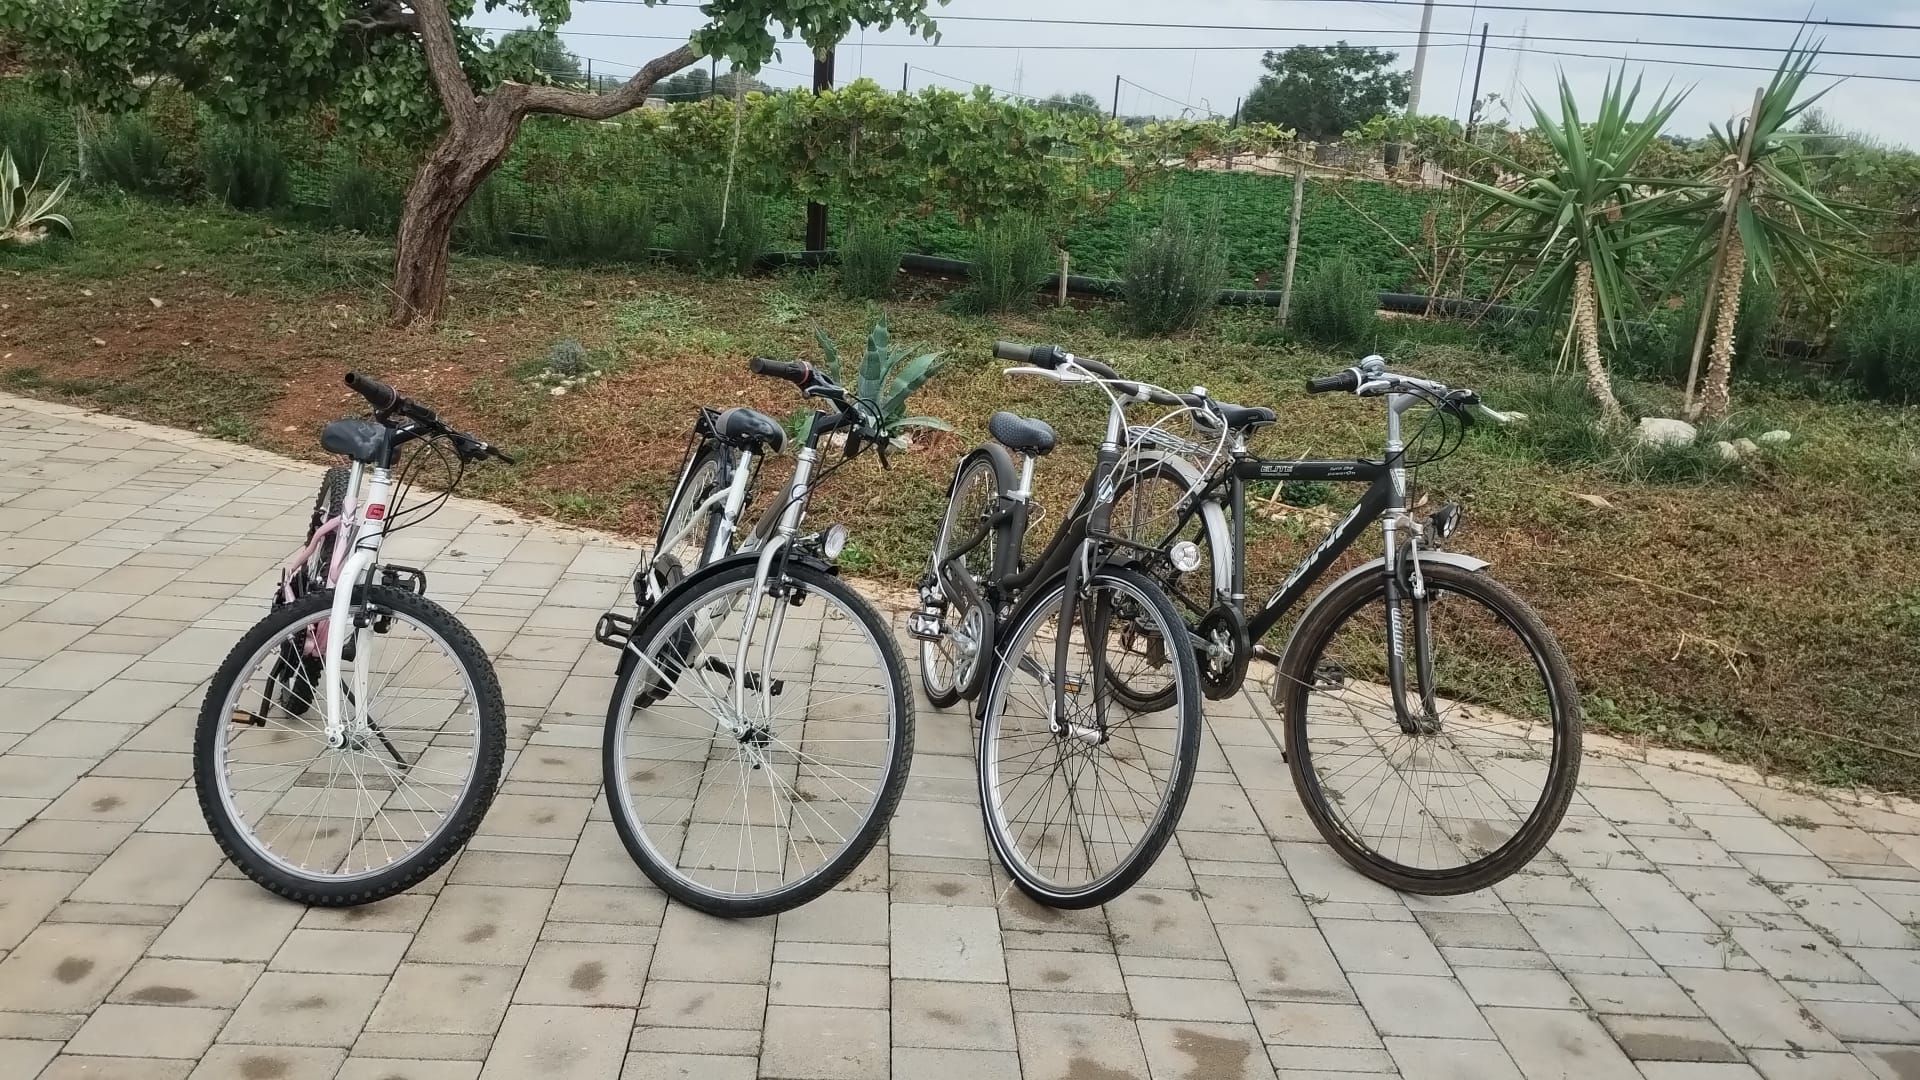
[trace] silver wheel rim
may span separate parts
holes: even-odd
[[[411,615],[391,610],[389,632],[364,635],[375,655],[342,662],[342,679],[352,687],[355,664],[369,664],[370,714],[377,729],[352,734],[344,747],[328,748],[324,740],[325,692],[296,673],[296,688],[314,703],[301,715],[287,710],[277,687],[267,708],[267,677],[280,663],[283,644],[299,641],[330,615],[324,608],[291,624],[253,653],[222,704],[222,729],[215,745],[214,775],[222,810],[246,847],[287,875],[319,882],[354,882],[383,874],[427,849],[454,824],[453,810],[464,803],[476,776],[481,734],[478,696],[471,677],[446,639]],[[235,723],[241,709],[265,725]],[[410,645],[401,641],[402,628],[422,639]],[[436,650],[442,664],[420,663]]]
[[[761,599],[749,638],[749,684],[738,688],[745,710],[734,707],[735,676],[710,666],[711,659],[734,665],[753,583],[750,577],[720,583],[680,610],[641,645],[653,660],[637,659],[616,713],[619,766],[611,780],[616,809],[655,864],[689,889],[717,900],[751,900],[803,888],[829,870],[869,827],[892,780],[898,724],[896,693],[879,640],[848,603],[824,591],[810,591],[799,608],[782,599]],[[682,669],[664,698],[636,708],[641,690],[658,685],[657,664]],[[765,735],[737,734],[733,725],[744,712]],[[687,631],[694,627],[706,644],[686,650]],[[775,636],[779,645],[770,655],[764,647]],[[777,679],[779,694],[764,692]],[[819,661],[829,647],[831,664]]]
[[[1051,673],[1060,593],[1054,588],[1023,621],[1008,640],[985,714],[980,767],[989,823],[1011,868],[1027,881],[1056,894],[1080,894],[1096,890],[1131,867],[1165,815],[1173,793],[1172,779],[1182,766],[1180,738],[1181,693],[1176,689],[1168,708],[1138,715],[1115,699],[1106,704],[1113,736],[1103,745],[1051,734],[1047,727],[1043,672]],[[1090,700],[1092,659],[1086,648],[1085,619],[1076,614],[1070,658],[1083,682],[1078,698]],[[1098,588],[1128,598],[1146,613],[1158,611],[1131,583],[1108,578]],[[1071,880],[1062,880],[1079,865],[1088,873]],[[1143,785],[1156,780],[1159,788],[1149,799]],[[1109,650],[1108,664],[1123,663]]]

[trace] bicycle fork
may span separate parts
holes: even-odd
[[[392,477],[388,468],[369,469],[360,519],[364,524],[353,537],[352,547],[335,581],[335,590],[326,629],[322,677],[325,684],[325,740],[330,749],[339,749],[346,745],[350,729],[355,735],[369,731],[369,674],[372,663],[371,625],[358,625],[352,615],[353,594],[362,581],[371,584],[371,571],[378,558],[392,491]],[[351,724],[346,714],[347,706],[341,673],[347,633],[355,635],[355,670],[353,675]]]

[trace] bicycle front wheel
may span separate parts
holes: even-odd
[[[1202,714],[1195,652],[1182,648],[1146,652],[1127,643],[1145,640],[1185,641],[1187,631],[1172,603],[1154,583],[1134,570],[1110,567],[1095,574],[1073,612],[1065,671],[1057,667],[1064,579],[1047,586],[1011,629],[989,684],[982,719],[979,772],[983,811],[990,844],[1021,888],[1043,904],[1069,908],[1093,907],[1117,897],[1144,875],[1172,836],[1198,765]],[[1156,707],[1146,708],[1115,685],[1118,680],[1150,691]],[[1064,711],[1055,722],[1056,703],[1064,698]]]
[[[491,802],[504,760],[504,705],[495,674],[477,640],[444,608],[407,590],[374,585],[356,590],[348,626],[331,627],[332,588],[313,592],[270,613],[241,639],[214,677],[198,720],[194,749],[195,787],[206,822],[225,853],[246,875],[270,891],[303,903],[335,907],[367,903],[402,892],[432,874],[469,839]],[[329,739],[321,661],[326,633],[350,633],[340,672],[344,719],[337,737]]]
[[[1580,759],[1581,716],[1573,675],[1551,633],[1518,597],[1487,575],[1440,563],[1422,563],[1428,607],[1423,620],[1410,600],[1398,603],[1406,666],[1401,708],[1396,707],[1388,666],[1390,614],[1384,573],[1357,577],[1335,588],[1303,619],[1280,665],[1274,700],[1283,715],[1292,777],[1311,819],[1336,852],[1367,876],[1402,891],[1445,895],[1484,888],[1512,874],[1534,857],[1557,827],[1574,792]]]
[[[604,735],[603,768],[612,817],[623,842],[644,873],[668,894],[706,913],[727,917],[764,916],[797,907],[835,886],[871,851],[903,793],[914,739],[912,706],[895,640],[884,619],[850,587],[828,575],[794,563],[762,594],[755,592],[755,564],[743,561],[672,590],[626,648],[636,658],[615,685]]]

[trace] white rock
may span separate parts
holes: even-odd
[[[1672,446],[1683,447],[1692,445],[1697,436],[1697,429],[1686,421],[1656,417],[1645,417],[1640,420],[1635,433],[1635,440],[1643,446],[1658,447]]]
[[[549,391],[551,396],[563,396],[567,393],[567,389],[563,386],[554,386]]]
[[[1783,444],[1789,441],[1792,437],[1789,431],[1781,429],[1776,429],[1762,433],[1755,438],[1759,444]]]
[[[1715,449],[1723,460],[1731,461],[1739,459],[1740,453],[1733,443],[1723,440],[1715,443]]]
[[[1753,440],[1743,437],[1733,441],[1733,447],[1743,457],[1759,453],[1760,447]]]

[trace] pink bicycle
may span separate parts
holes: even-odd
[[[373,406],[372,418],[335,421],[323,429],[322,446],[352,462],[329,470],[322,482],[305,542],[286,564],[269,613],[233,649],[212,681],[199,718],[194,747],[195,784],[206,822],[227,856],[251,879],[277,894],[305,903],[332,906],[367,903],[402,892],[440,868],[470,838],[491,803],[505,757],[504,705],[496,674],[477,640],[451,613],[425,596],[425,573],[380,559],[383,539],[441,507],[471,463],[509,457],[378,381],[350,373],[345,381]],[[403,505],[422,472],[445,469],[448,483],[417,505]]]

